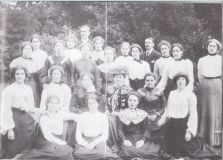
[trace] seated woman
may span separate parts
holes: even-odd
[[[3,158],[11,158],[25,149],[31,144],[33,137],[35,126],[34,118],[39,109],[34,107],[34,102],[33,93],[31,87],[25,84],[24,82],[27,75],[27,69],[22,66],[18,66],[12,69],[12,76],[14,74],[15,82],[5,88],[2,93],[1,104],[0,127],[1,125],[0,132],[2,135],[1,139],[2,149]]]
[[[72,153],[73,149],[67,145],[66,146],[67,143],[61,139],[63,132],[63,121],[72,120],[77,121],[78,119],[78,115],[72,113],[68,113],[60,112],[59,103],[60,105],[60,98],[56,95],[48,95],[45,102],[47,107],[48,114],[40,117],[39,125],[36,129],[36,135],[31,147],[23,152],[19,157],[16,158],[19,160],[73,160],[73,158]]]
[[[78,145],[73,153],[74,158],[80,159],[83,160],[87,160],[92,159],[90,160],[107,159],[119,159],[117,155],[113,153],[112,152],[110,148],[106,145],[106,142],[108,138],[108,120],[106,115],[98,111],[98,106],[99,98],[94,94],[92,94],[88,96],[88,103],[89,111],[81,114],[79,119],[77,123],[76,136],[76,140]]]
[[[164,113],[158,123],[159,126],[166,124],[166,132],[165,139],[166,145],[165,143],[167,153],[177,157],[201,158],[209,158],[211,159],[220,158],[221,154],[219,153],[213,148],[207,145],[207,144],[203,138],[197,136],[197,126],[198,122],[197,111],[197,100],[195,94],[191,91],[185,88],[189,83],[189,79],[187,74],[183,73],[178,73],[173,79],[174,84],[178,87],[176,90],[170,92],[167,107]]]
[[[121,111],[120,112],[118,116],[118,129],[120,144],[120,157],[124,159],[138,158],[143,159],[163,159],[161,158],[169,159],[172,157],[171,156],[167,154],[160,149],[160,146],[149,141],[150,140],[150,136],[148,128],[148,114],[144,111],[138,108],[137,108],[139,103],[140,97],[139,93],[134,91],[131,91],[128,96],[128,108],[125,109]]]
[[[149,119],[148,125],[149,123],[148,128],[149,128],[151,132],[151,136],[154,143],[159,143],[158,141],[162,133],[159,126],[158,127],[157,123],[161,116],[164,112],[166,104],[166,102],[164,94],[158,90],[155,86],[156,82],[156,79],[155,74],[151,73],[147,74],[146,74],[144,78],[145,82],[145,87],[138,90],[138,91],[142,98],[141,97],[140,106],[141,108],[148,113],[148,121]]]

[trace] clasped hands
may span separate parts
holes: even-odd
[[[142,140],[140,140],[136,142],[136,148],[139,148],[143,146],[144,145],[144,141]],[[125,146],[133,146],[132,142],[128,140],[124,140],[123,143]]]

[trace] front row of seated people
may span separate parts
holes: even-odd
[[[15,78],[15,82],[5,88],[3,92],[1,114],[1,126],[3,158],[11,158],[17,155],[16,159],[27,160],[68,160],[79,159],[83,160],[114,159],[130,159],[134,158],[149,159],[173,159],[183,157],[196,158],[200,159],[205,158],[218,159],[221,157],[220,153],[213,148],[207,145],[203,138],[197,135],[197,102],[195,94],[186,88],[189,81],[188,77],[185,73],[180,73],[175,76],[173,80],[178,89],[171,91],[166,108],[164,95],[156,89],[155,84],[156,80],[154,75],[150,73],[145,76],[145,86],[137,92],[129,89],[125,83],[125,71],[121,70],[114,70],[114,79],[115,85],[108,88],[108,112],[103,113],[99,111],[100,103],[101,99],[95,94],[96,90],[92,85],[92,79],[87,74],[81,78],[84,83],[84,97],[81,97],[88,109],[78,113],[66,112],[67,108],[66,103],[61,101],[66,99],[59,96],[58,90],[49,90],[50,86],[57,84],[57,78],[62,76],[63,72],[54,72],[59,70],[55,69],[51,72],[52,82],[49,86],[48,90],[42,91],[47,93],[43,107],[39,108],[34,108],[34,101],[31,87],[25,84],[25,79],[27,75],[26,69],[22,66],[18,66],[13,69],[13,74]],[[65,130],[65,121],[73,121],[76,123],[75,134],[76,143],[73,149],[64,139],[63,134]],[[108,145],[110,141],[118,148],[116,153]],[[122,100],[126,98],[126,102]],[[70,128],[68,126],[68,133]],[[142,105],[143,103],[148,105]]]

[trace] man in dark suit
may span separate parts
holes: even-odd
[[[78,49],[80,49],[80,45],[81,47],[82,45],[87,43],[91,45],[93,48],[93,43],[90,39],[90,27],[87,25],[84,25],[80,26],[80,38],[81,38],[77,44],[76,47]]]
[[[147,61],[150,65],[150,68],[153,73],[154,70],[154,65],[155,61],[161,57],[161,53],[160,53],[153,48],[155,44],[154,42],[154,38],[150,37],[149,37],[145,39],[145,49],[146,49],[143,55],[143,60]]]

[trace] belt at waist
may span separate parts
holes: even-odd
[[[203,77],[206,79],[221,79],[221,76],[217,76],[215,77]]]

